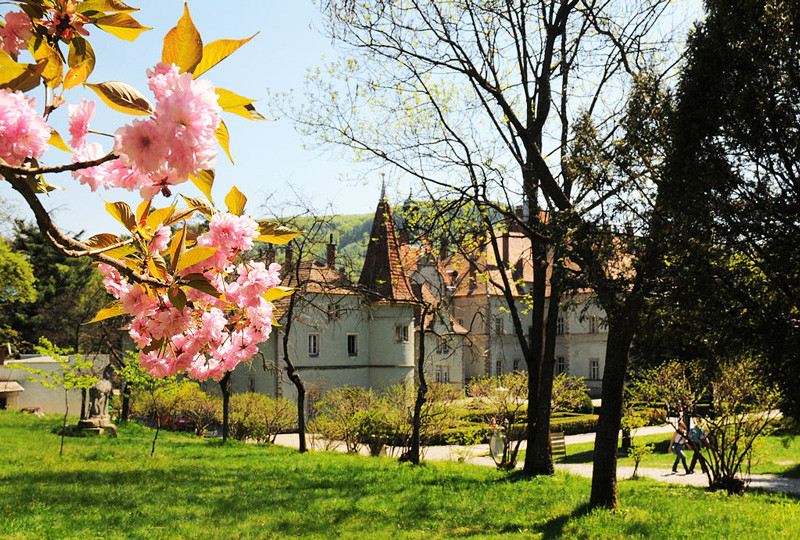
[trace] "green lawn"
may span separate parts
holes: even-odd
[[[585,511],[591,483],[586,479],[564,475],[522,481],[491,468],[457,463],[432,463],[418,468],[389,459],[322,453],[299,455],[290,449],[233,443],[226,445],[178,434],[161,434],[154,459],[148,456],[153,433],[137,426],[121,427],[119,440],[100,437],[67,439],[63,460],[58,457],[59,437],[51,432],[59,423],[56,417],[41,419],[0,410],[0,538],[168,538],[289,537],[336,538],[414,538],[510,535],[537,538],[643,538],[800,537],[800,500],[780,494],[751,493],[739,498],[692,488],[670,486],[646,480],[620,482],[621,512]]]
[[[800,478],[800,436],[794,435],[777,434],[764,437],[757,442],[754,462],[750,472],[757,474],[771,474],[796,478]],[[671,468],[675,458],[674,454],[668,453],[670,434],[643,436],[646,443],[654,445],[654,452],[641,461],[641,467]],[[567,447],[566,463],[590,463],[593,458],[593,443],[573,444]],[[620,453],[618,464],[622,466],[634,466],[633,460],[627,457],[624,453]],[[686,449],[687,463],[691,462],[692,450]],[[700,472],[699,464],[695,469]]]

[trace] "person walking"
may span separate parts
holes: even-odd
[[[706,461],[702,453],[702,446],[707,443],[707,434],[698,422],[696,423],[689,431],[689,445],[693,452],[692,460],[689,467],[688,474],[693,474],[697,462],[700,462],[703,473],[707,473]]]
[[[677,472],[677,467],[679,462],[682,462],[686,474],[690,474],[689,469],[687,466],[684,449],[687,439],[686,427],[683,421],[679,421],[677,430],[672,436],[669,447],[669,452],[675,453],[676,457],[672,467],[673,474]]]

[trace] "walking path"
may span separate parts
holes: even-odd
[[[456,461],[462,458],[467,463],[485,466],[495,466],[494,462],[489,455],[489,444],[480,444],[471,446],[432,446],[423,448],[424,459],[431,461]],[[675,474],[669,469],[639,467],[636,475],[667,483],[703,487],[708,487],[708,477],[699,471],[689,475],[681,473]],[[800,495],[800,479],[754,474],[750,476],[750,488]],[[592,476],[592,463],[576,464],[555,463],[557,470],[589,478]],[[641,428],[633,431],[632,436],[637,436],[672,433],[675,429],[670,425]],[[566,445],[594,442],[595,433],[564,436]],[[280,434],[275,444],[294,448],[298,448],[299,443],[297,434]],[[618,466],[617,471],[617,479],[630,479],[633,473],[633,466]],[[345,452],[344,444],[340,444],[335,450]],[[396,449],[389,449],[389,455],[397,455]],[[519,449],[526,449],[526,444],[523,440]],[[361,453],[368,456],[368,451],[362,447]]]

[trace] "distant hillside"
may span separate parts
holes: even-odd
[[[374,214],[369,214],[342,215],[329,218],[329,220],[315,236],[319,239],[314,247],[316,258],[321,261],[325,260],[326,254],[326,245],[332,233],[333,240],[337,247],[337,268],[344,267],[351,277],[357,277],[362,267],[369,239]],[[295,223],[285,225],[298,229],[308,231],[312,229],[314,218],[309,217],[305,218],[298,218]],[[278,254],[278,261],[282,261],[282,255]]]

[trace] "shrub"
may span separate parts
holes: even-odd
[[[214,424],[220,422],[222,405],[220,397],[207,394],[201,390],[197,383],[186,383],[179,391],[178,401],[176,409],[178,413],[190,420],[194,425],[194,430],[197,435],[202,435],[205,430]]]
[[[279,433],[288,429],[295,425],[297,420],[296,410],[289,400],[282,398],[274,399],[259,393],[244,393],[242,394],[232,394],[230,404],[230,428],[231,436],[238,440],[252,439],[260,443],[266,442],[273,443]]]
[[[588,391],[583,378],[571,376],[564,373],[560,373],[554,377],[551,402],[551,412],[564,411],[575,411],[586,408],[586,402],[587,398],[589,402],[589,408],[591,408],[591,400],[588,395]]]
[[[357,452],[360,442],[362,429],[360,424],[365,418],[357,414],[368,410],[376,405],[378,398],[373,391],[358,387],[343,387],[330,389],[315,406],[315,418],[311,423],[310,428],[318,433],[325,439],[329,441],[340,441],[344,442],[347,452]]]

